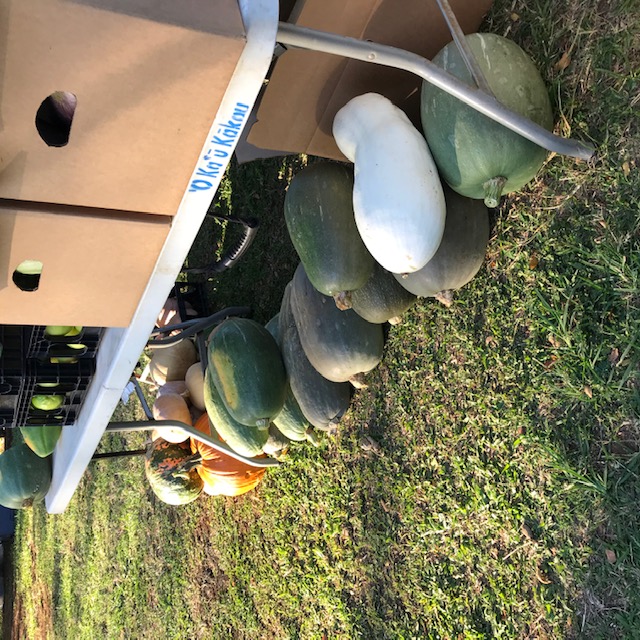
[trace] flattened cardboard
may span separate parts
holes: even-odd
[[[278,58],[257,111],[257,122],[248,133],[247,139],[250,144],[263,149],[277,149],[292,153],[303,153],[339,160],[346,160],[335,144],[331,132],[333,120],[337,111],[352,98],[365,92],[376,92],[384,95],[406,112],[415,125],[419,125],[419,91],[422,80],[408,72],[322,53],[299,49],[289,49]],[[430,59],[452,38],[435,0],[299,0],[292,12],[290,22],[301,26],[357,38],[400,48]],[[475,32],[492,4],[492,0],[449,0],[464,33]]]
[[[185,191],[212,122],[245,45],[245,30],[236,0],[5,0],[0,5],[0,190],[0,198],[174,215]],[[34,118],[43,100],[56,91],[72,92],[78,99],[67,146],[49,147],[37,132]]]
[[[6,201],[0,203],[0,324],[109,326],[116,327],[129,325],[154,268],[169,231],[172,218],[167,216],[101,211],[49,205],[49,210],[42,206]],[[44,264],[37,291],[21,291],[13,280],[14,270],[23,260],[40,260]]]

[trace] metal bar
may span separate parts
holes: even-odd
[[[137,450],[131,450],[99,453],[95,453],[92,457],[92,460],[104,459],[124,457],[138,456],[146,454],[146,449],[139,449]]]
[[[289,23],[279,22],[277,40],[282,44],[317,51],[404,70],[415,74],[462,101],[486,116],[528,139],[549,151],[585,160],[591,159],[594,154],[594,149],[578,141],[557,136],[526,118],[508,109],[493,97],[484,93],[480,89],[468,86],[430,61],[416,54],[397,48],[297,26]]]
[[[160,348],[169,346],[195,334],[217,323],[221,322],[228,317],[235,316],[248,316],[252,310],[248,307],[229,307],[213,314],[205,318],[186,321],[182,323],[167,326],[159,330],[154,330],[153,335],[160,333],[183,329],[180,333],[170,337],[149,340],[148,345],[155,348]]]
[[[479,89],[490,96],[495,97],[473,53],[466,40],[465,36],[449,3],[448,0],[437,0],[440,10],[463,60]]]
[[[226,454],[235,459],[254,467],[262,468],[279,466],[279,462],[272,458],[248,458],[237,453],[223,443],[215,440],[191,426],[176,420],[167,420],[155,421],[152,420],[148,421],[114,422],[108,424],[105,431],[110,433],[119,432],[132,432],[149,430],[155,428],[161,430],[165,428],[182,429],[193,439],[204,443],[221,452]]]
[[[132,375],[131,382],[133,383],[136,393],[144,412],[146,416],[149,420],[153,419],[153,414],[144,396],[143,391],[136,377]]]

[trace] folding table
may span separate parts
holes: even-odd
[[[231,154],[226,155],[216,176],[205,180],[200,177],[215,149],[216,133],[230,121],[240,122],[243,128],[270,67],[276,43],[310,49],[410,71],[461,99],[483,113],[551,151],[589,160],[594,151],[576,141],[560,138],[505,108],[483,88],[481,76],[475,88],[460,83],[428,61],[412,53],[372,43],[298,27],[278,21],[278,0],[238,0],[246,29],[246,45],[218,112],[214,115],[209,133],[204,141],[201,154],[153,273],[140,300],[131,325],[126,328],[110,328],[106,330],[97,356],[96,371],[77,422],[65,428],[53,457],[53,480],[45,501],[49,513],[61,513],[66,509],[106,429],[123,391],[155,325],[156,318],[175,282],[221,180]],[[446,0],[438,0],[456,40],[455,17],[448,14]],[[238,136],[224,148],[230,152],[238,141]]]

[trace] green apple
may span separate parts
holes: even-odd
[[[78,349],[78,350],[87,348],[85,344],[77,343],[70,343],[66,345],[67,347],[74,349]]]
[[[44,411],[53,411],[59,409],[63,405],[65,398],[61,395],[34,395],[31,400],[31,403],[34,408]]]
[[[78,363],[78,359],[74,357],[51,357],[49,361],[53,364],[74,364]]]
[[[16,272],[26,275],[41,275],[43,268],[43,262],[36,260],[25,260],[20,263],[16,269]]]
[[[78,335],[82,332],[83,328],[82,326],[73,326],[75,327],[71,327],[70,331],[64,334],[66,338],[67,337],[72,337]]]
[[[45,331],[45,335],[56,336],[64,336],[75,327],[69,326],[61,326],[49,325],[51,326],[46,326]]]

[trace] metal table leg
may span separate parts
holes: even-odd
[[[408,71],[420,77],[464,102],[481,113],[546,149],[561,154],[589,161],[594,155],[594,149],[581,142],[557,136],[528,119],[508,109],[492,96],[475,87],[468,86],[430,61],[416,54],[390,46],[367,42],[358,39],[297,26],[289,23],[279,22],[276,40],[282,44],[331,54]]]

